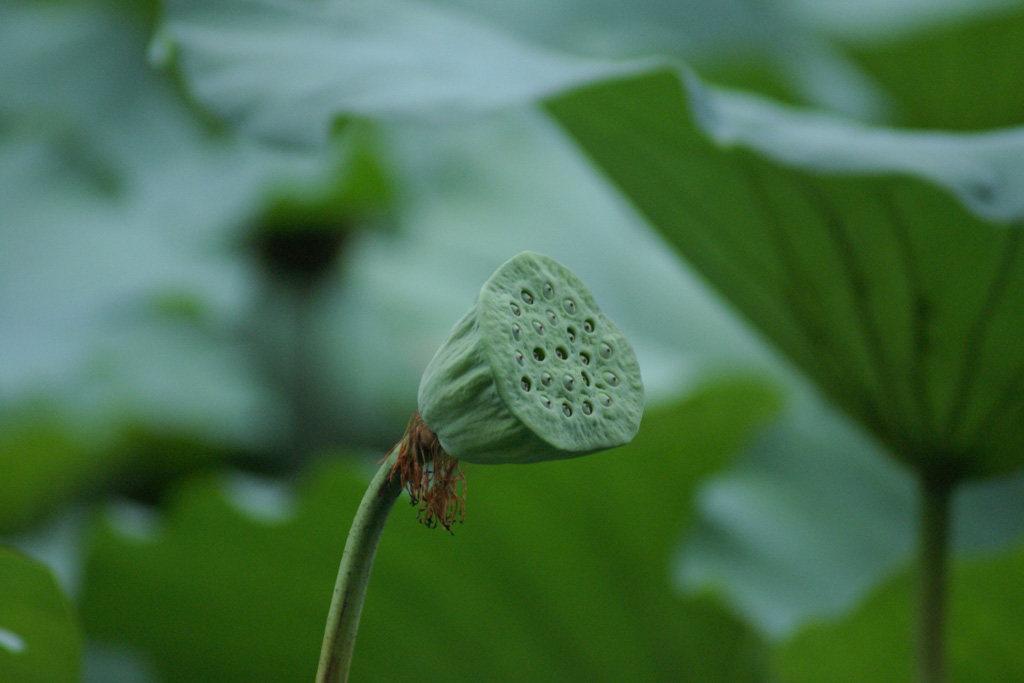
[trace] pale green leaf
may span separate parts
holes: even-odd
[[[918,490],[910,472],[885,456],[883,449],[848,418],[821,405],[812,403],[793,407],[756,439],[737,466],[703,484],[696,496],[697,517],[676,558],[674,572],[680,589],[688,592],[714,589],[738,611],[773,638],[785,638],[805,624],[835,618],[856,606],[877,583],[914,555]],[[954,550],[974,556],[1004,548],[1020,539],[1024,517],[1023,473],[961,485],[955,496],[953,527]]]
[[[737,610],[769,636],[783,637],[807,621],[841,613],[858,603],[869,589],[908,555],[913,545],[913,503],[915,491],[910,474],[882,454],[880,447],[841,415],[811,405],[789,413],[760,434],[737,467],[703,484],[696,497],[697,518],[675,562],[674,573],[683,591],[715,589]]]
[[[863,604],[843,618],[812,625],[784,644],[774,658],[779,680],[788,683],[814,683],[825,680],[837,683],[876,680],[897,683],[915,680],[913,667],[916,629],[915,616],[917,592],[911,567],[875,590]],[[1024,608],[1020,580],[1024,565],[1024,550],[1018,545],[1009,553],[969,558],[954,558],[951,574],[948,613],[948,657],[949,681],[996,682],[1018,680],[1024,668],[1024,654],[1019,646],[1024,636],[1020,615]]]
[[[606,73],[633,69],[606,62],[574,58],[522,42],[472,17],[410,0],[353,3],[256,0],[230,0],[213,4],[199,0],[171,0],[156,44],[164,58],[175,58],[197,96],[220,115],[234,122],[242,129],[275,140],[309,143],[325,141],[337,117],[354,115],[382,119],[426,119],[438,123],[460,121],[527,102]]]

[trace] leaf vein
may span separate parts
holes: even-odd
[[[964,346],[964,355],[959,380],[947,421],[948,433],[953,434],[964,428],[970,396],[978,379],[983,342],[996,319],[996,312],[1007,293],[1010,280],[1020,252],[1022,232],[1018,230],[1007,232],[1007,241],[1004,247],[996,273],[989,287],[984,300],[967,335]]]
[[[880,410],[879,397],[885,393],[877,390],[887,381],[896,377],[885,355],[882,339],[872,314],[867,294],[867,279],[855,255],[853,245],[846,227],[837,210],[823,193],[807,179],[801,179],[800,185],[808,199],[808,203],[817,211],[839,256],[845,278],[853,299],[856,323],[875,377],[875,391],[866,386],[860,396],[862,415],[872,427],[891,437],[897,435],[891,428],[892,412]]]

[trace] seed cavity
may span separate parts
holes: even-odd
[[[535,347],[533,351],[533,357],[538,361],[543,361],[546,355],[545,350],[541,347]]]
[[[514,302],[510,302],[510,308],[512,312],[516,316],[521,316],[521,310],[519,306]]]
[[[540,321],[534,320],[532,324],[534,328],[537,333],[543,335],[545,330],[544,325]]]
[[[576,331],[574,327],[570,326],[567,329],[567,335],[570,343],[575,343],[576,339]]]
[[[555,351],[558,358],[565,361],[568,357],[567,351],[564,347],[558,346]]]
[[[619,381],[616,375],[610,372],[603,373],[603,377],[606,383],[610,386],[614,387],[618,385]]]
[[[549,321],[553,324],[558,324],[558,318],[554,311],[548,310],[546,313]]]
[[[584,370],[585,371],[581,371],[581,377],[583,381],[586,386],[590,386],[591,382],[590,378],[587,372]]]
[[[563,384],[564,388],[568,391],[573,391],[575,388],[575,381],[573,377],[569,375],[565,375],[563,378]]]
[[[592,404],[588,401],[583,401],[581,408],[583,413],[586,415],[590,415],[593,411]]]
[[[589,318],[584,321],[584,326],[583,324],[584,331],[588,333],[592,333],[595,329],[595,324],[593,319]]]
[[[576,303],[571,299],[567,298],[563,300],[563,307],[568,314],[573,315],[576,313]]]
[[[565,417],[571,417],[573,413],[572,409],[568,403],[562,403],[562,411]]]
[[[521,352],[517,351],[516,350],[515,355],[516,359],[519,365],[524,365],[524,356]]]
[[[525,392],[529,392],[531,388],[531,382],[529,377],[523,376],[521,379],[521,387]]]
[[[551,299],[554,295],[554,290],[553,286],[549,283],[545,283],[543,287],[543,292],[545,297]]]
[[[544,396],[540,396],[539,399],[543,406],[549,409],[553,407],[552,401],[548,397]]]
[[[521,291],[521,297],[523,301],[527,304],[533,304],[534,300],[533,295],[529,291],[525,289]]]
[[[541,383],[546,387],[550,387],[553,381],[553,377],[548,373],[544,373],[541,378]]]
[[[612,354],[612,348],[606,343],[602,343],[599,348],[600,355],[604,358],[609,359]]]
[[[521,339],[521,329],[518,325],[514,324],[512,327],[512,333],[513,337],[517,340]]]
[[[586,352],[581,352],[580,354],[580,358],[581,362],[585,365],[589,365],[590,361],[590,357],[588,353]]]
[[[611,405],[612,401],[611,397],[604,393],[599,393],[598,397],[601,403],[606,407]]]

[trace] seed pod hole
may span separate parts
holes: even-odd
[[[567,417],[571,417],[573,413],[571,406],[567,403],[562,403],[562,410],[563,414]]]
[[[553,325],[558,323],[558,318],[554,311],[548,310],[546,313],[548,319]]]
[[[590,386],[591,382],[590,378],[587,372],[584,370],[585,371],[581,371],[581,377],[585,386]]]
[[[567,298],[563,300],[563,307],[568,314],[574,315],[576,311],[576,303],[571,299]]]
[[[525,392],[529,392],[531,388],[531,382],[529,377],[523,376],[521,379],[521,387]]]
[[[550,387],[553,381],[553,377],[548,373],[544,373],[541,377],[541,383],[546,387]]]
[[[590,415],[593,411],[592,404],[588,401],[583,401],[581,406],[582,412],[586,415]]]
[[[558,346],[555,351],[557,357],[562,360],[566,360],[568,357],[568,352],[564,347]]]
[[[520,366],[524,365],[524,356],[521,352],[517,351],[516,350],[515,355],[517,361]]]
[[[583,329],[586,333],[592,333],[595,329],[595,324],[593,319],[589,318],[584,321]]]
[[[545,330],[543,323],[537,320],[533,320],[532,324],[534,328],[537,333],[543,335]]]
[[[533,295],[529,291],[525,289],[521,291],[521,297],[523,301],[527,304],[531,304],[535,301]]]
[[[564,388],[568,391],[573,391],[575,388],[575,381],[573,377],[569,375],[565,375],[563,378],[563,384]]]
[[[590,361],[590,357],[588,353],[586,352],[581,352],[580,355],[580,361],[585,365],[589,365]]]
[[[521,310],[519,306],[514,302],[510,302],[510,308],[512,313],[516,316],[521,315]]]
[[[606,407],[611,406],[612,400],[608,395],[604,393],[600,393],[598,396],[600,402]]]
[[[543,287],[543,292],[545,297],[549,299],[554,296],[554,290],[553,286],[549,283],[545,283]]]
[[[610,358],[612,354],[612,348],[606,343],[602,343],[599,347],[599,352],[602,357],[606,359]]]
[[[541,403],[544,407],[551,409],[553,405],[550,399],[544,396],[540,396],[539,399]]]
[[[545,350],[541,347],[536,347],[533,351],[533,357],[538,361],[543,361],[546,355]]]
[[[512,335],[514,339],[519,340],[521,339],[521,329],[518,325],[514,324],[512,327]]]
[[[618,385],[619,381],[617,376],[614,373],[608,372],[603,373],[603,377],[605,381],[609,386],[614,387]]]
[[[567,333],[567,336],[570,342],[571,343],[575,343],[576,339],[576,331],[574,327],[570,326],[566,329]]]

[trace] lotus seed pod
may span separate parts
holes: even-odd
[[[521,463],[575,457],[622,445],[630,441],[638,430],[644,403],[643,385],[634,351],[612,321],[600,311],[588,289],[573,272],[545,255],[524,251],[501,266],[484,285],[468,312],[459,320],[424,371],[418,394],[419,413],[447,453],[463,461],[488,464]]]

